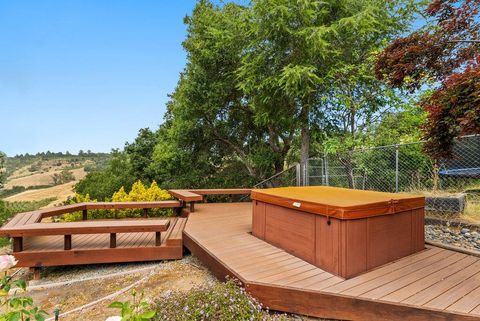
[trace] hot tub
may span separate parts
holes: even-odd
[[[290,253],[329,272],[345,278],[349,278],[387,263],[409,255],[424,249],[424,215],[425,197],[416,195],[387,193],[319,186],[312,187],[293,187],[252,190],[251,196],[253,204],[252,234],[257,237],[285,250]]]

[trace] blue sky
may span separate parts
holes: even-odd
[[[183,21],[185,15],[190,14],[195,4],[194,0],[163,1],[157,0],[128,1],[110,0],[44,0],[16,1],[0,0],[0,150],[11,156],[20,153],[33,153],[41,151],[66,151],[75,152],[79,150],[108,151],[112,148],[123,147],[124,143],[134,139],[138,130],[143,127],[157,128],[162,121],[168,94],[172,92],[185,63],[185,53],[180,45],[187,33]]]

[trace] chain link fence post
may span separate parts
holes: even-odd
[[[395,145],[395,192],[398,193],[399,191],[399,146],[397,145]]]
[[[297,163],[295,167],[296,169],[296,186],[301,186],[301,164],[299,163]]]

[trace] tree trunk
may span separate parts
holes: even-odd
[[[310,135],[309,126],[308,109],[307,107],[303,107],[301,114],[301,156],[300,160],[303,169],[307,165],[309,157],[310,145]],[[304,186],[306,181],[305,172],[306,171],[302,171],[301,175],[301,180]]]

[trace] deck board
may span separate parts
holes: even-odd
[[[416,293],[402,301],[403,302],[409,304],[423,305],[431,301],[445,293],[450,290],[453,289],[459,284],[470,278],[476,273],[480,271],[480,261],[478,258],[475,263],[465,268],[421,291]],[[476,282],[471,282],[474,284]]]
[[[425,250],[382,266],[353,278],[346,280],[321,269],[251,235],[251,203],[229,203],[227,204],[197,204],[196,211],[190,215],[184,231],[185,244],[193,254],[199,256],[217,276],[223,278],[227,275],[231,275],[239,279],[251,293],[272,308],[287,312],[308,314],[313,316],[343,319],[374,320],[480,320],[480,260],[476,257],[431,246]]]

